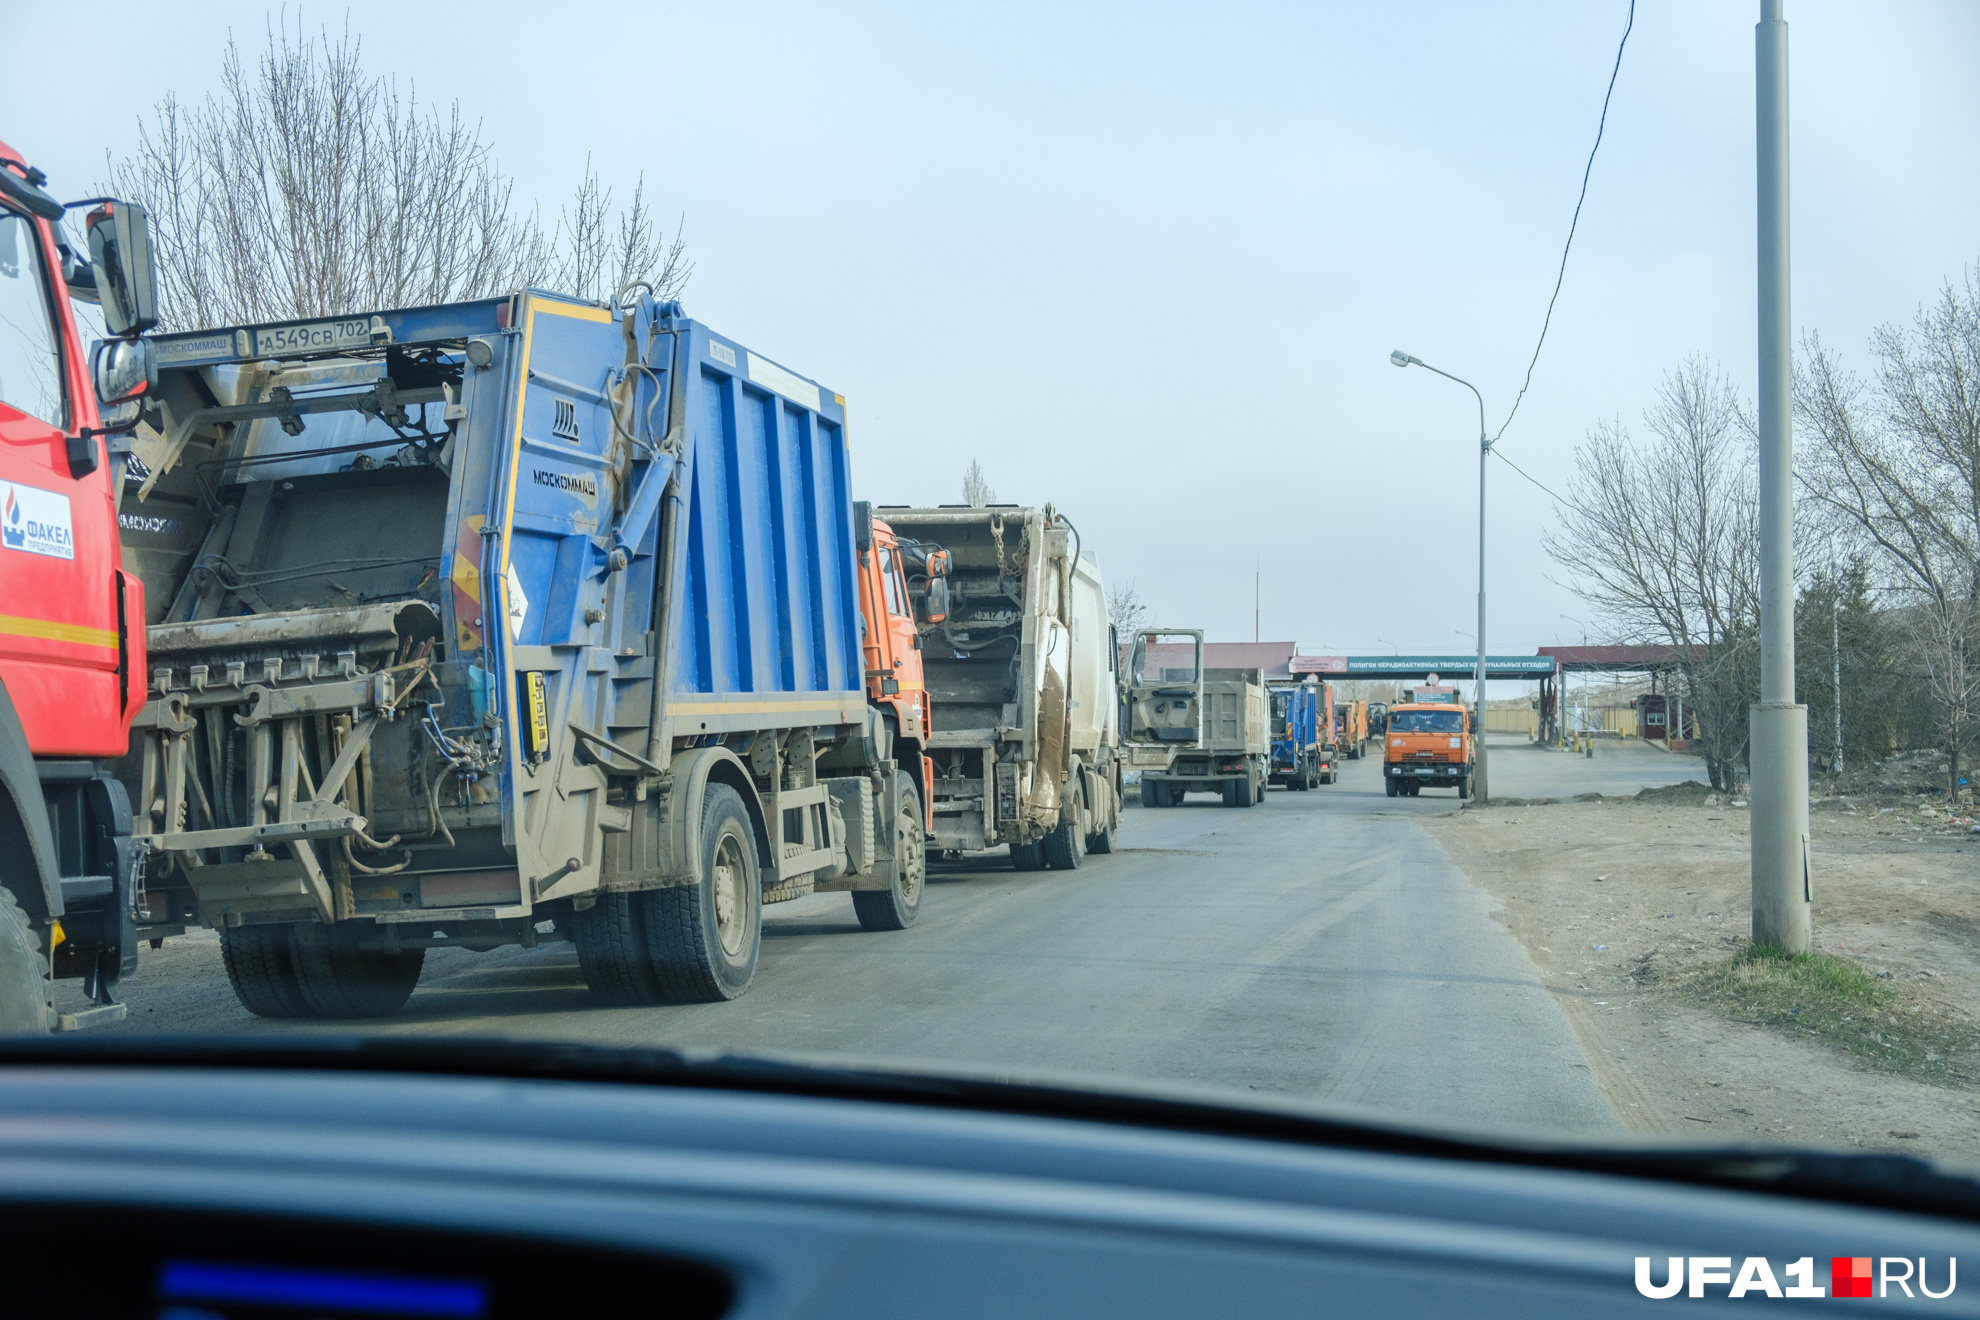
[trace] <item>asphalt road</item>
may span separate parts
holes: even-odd
[[[596,1007],[584,988],[569,944],[491,951],[436,950],[405,1013],[359,1027],[380,1033],[549,1038],[599,1044],[714,1047],[1114,1075],[1316,1099],[1402,1117],[1559,1132],[1620,1132],[1564,1019],[1515,939],[1489,915],[1491,904],[1411,818],[1459,807],[1450,790],[1388,800],[1372,759],[1349,762],[1341,783],[1301,794],[1275,790],[1257,808],[1228,810],[1207,796],[1171,810],[1129,809],[1116,854],[1089,858],[1077,872],[1014,873],[999,852],[933,868],[919,924],[907,933],[862,933],[846,895],[820,895],[769,908],[759,976],[748,995],[729,1004],[631,1009]],[[140,970],[123,984],[131,1017],[97,1031],[296,1032],[298,1024],[255,1020],[231,996],[212,932],[198,932],[144,952]],[[1627,761],[1606,765],[1507,744],[1493,766],[1500,795],[1540,796],[1548,782],[1587,783],[1591,765],[1602,766],[1606,792],[1691,776],[1689,769],[1650,749],[1615,749]],[[300,1030],[349,1033],[353,1024],[303,1024]],[[60,997],[79,1007],[75,982]]]

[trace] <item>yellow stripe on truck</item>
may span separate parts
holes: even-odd
[[[0,634],[116,650],[119,645],[118,634],[113,630],[64,623],[29,617],[0,614]]]

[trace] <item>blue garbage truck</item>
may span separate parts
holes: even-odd
[[[1331,728],[1331,693],[1326,683],[1311,679],[1298,683],[1271,686],[1272,728],[1270,783],[1303,792],[1319,786],[1334,769],[1326,752],[1325,732]]]
[[[911,626],[903,665],[869,666],[895,616],[936,604],[943,556],[900,545],[853,495],[844,398],[636,289],[605,305],[534,291],[441,306],[155,336],[156,400],[125,449],[124,547],[148,589],[149,691],[122,771],[147,857],[139,900],[157,920],[216,927],[236,995],[266,1018],[361,1017],[397,1012],[414,989],[426,949],[572,941],[593,993],[611,1003],[717,1001],[743,993],[756,971],[764,902],[848,889],[867,928],[900,929],[917,913],[924,867],[926,711]]]

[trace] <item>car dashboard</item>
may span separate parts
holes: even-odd
[[[705,1087],[291,1068],[18,1063],[0,1066],[0,1226],[10,1246],[9,1314],[155,1317],[644,1315],[739,1320],[857,1316],[1580,1316],[1654,1308],[1633,1284],[1634,1258],[1679,1256],[1959,1255],[1975,1246],[1970,1222],[1582,1171],[1441,1158],[970,1107]],[[1977,1290],[1932,1305],[1941,1314],[1973,1314]]]

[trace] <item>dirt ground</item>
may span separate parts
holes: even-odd
[[[1717,1143],[1745,1141],[1878,1149],[1970,1159],[1980,1156],[1980,1055],[1969,1057],[1980,1003],[1980,839],[1970,820],[1905,798],[1824,800],[1812,809],[1816,946],[1859,963],[1910,1012],[1954,1030],[1953,1082],[1938,1084],[1874,1069],[1824,1040],[1705,1005],[1685,990],[1709,964],[1722,964],[1744,944],[1750,930],[1747,811],[1700,789],[1655,791],[1642,797],[1534,805],[1500,803],[1421,820],[1461,869],[1504,906],[1496,915],[1521,939],[1576,1031],[1599,1084],[1631,1129]]]

